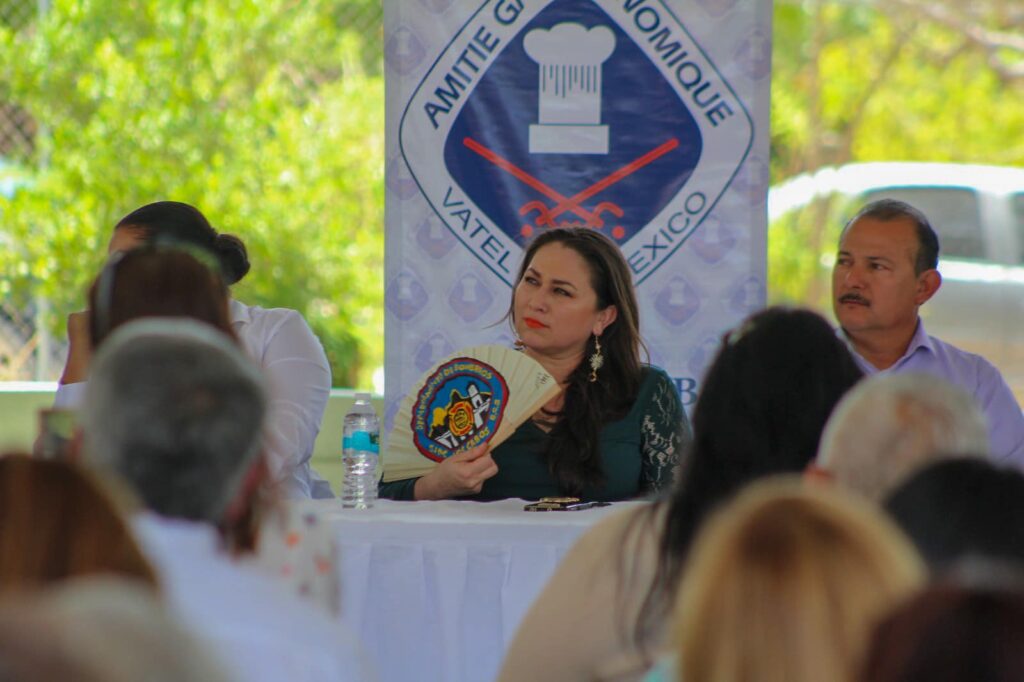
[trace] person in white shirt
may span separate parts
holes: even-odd
[[[295,310],[249,306],[232,299],[229,304],[231,325],[246,351],[264,370],[270,385],[270,406],[264,434],[264,448],[271,481],[282,486],[288,498],[333,498],[329,484],[311,468],[310,461],[331,388],[331,370],[322,346],[302,316]],[[238,237],[217,232],[197,208],[180,202],[160,201],[136,209],[118,222],[108,248],[111,254],[147,244],[171,243],[196,247],[214,255],[228,286],[244,278],[250,267],[245,245]],[[69,355],[57,392],[55,407],[74,407],[81,403],[92,353],[88,338],[88,312],[71,314],[68,321]]]
[[[260,427],[266,413],[267,401],[261,371],[221,332],[203,323],[181,318],[151,318],[123,324],[104,340],[94,359],[81,412],[84,461],[121,477],[136,492],[147,509],[133,524],[142,546],[155,567],[170,604],[182,622],[208,643],[237,680],[276,682],[362,681],[375,679],[353,633],[318,609],[304,603],[254,567],[233,563],[220,542],[217,525],[230,524],[259,484]]]

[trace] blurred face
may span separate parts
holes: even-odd
[[[853,338],[862,333],[893,331],[897,333],[916,326],[919,306],[929,299],[937,288],[937,272],[932,270],[916,275],[914,265],[919,246],[913,222],[909,218],[884,222],[866,217],[858,220],[847,229],[841,240],[832,279],[833,306],[836,317],[845,331]]]
[[[552,357],[582,355],[592,334],[600,335],[616,316],[616,307],[611,305],[599,311],[597,295],[591,284],[590,270],[585,260],[574,250],[556,242],[545,245],[535,253],[514,292],[513,309],[516,331],[528,349],[538,354]]]
[[[120,251],[130,251],[144,244],[146,234],[144,229],[127,226],[115,229],[114,233],[108,246],[108,255]]]

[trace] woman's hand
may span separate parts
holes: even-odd
[[[69,314],[67,325],[67,330],[69,345],[67,361],[60,380],[62,384],[78,383],[86,380],[92,356],[92,350],[89,335],[89,311],[80,311]]]
[[[479,493],[485,481],[498,473],[498,467],[491,456],[488,443],[484,443],[467,451],[459,452],[444,460],[430,473],[418,479],[414,489],[414,500],[437,500]]]

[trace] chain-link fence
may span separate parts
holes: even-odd
[[[54,339],[49,332],[49,303],[39,297],[16,301],[0,295],[0,381],[25,380],[56,380],[63,364],[66,346],[62,339]],[[15,101],[4,101],[4,89],[0,83],[0,174],[4,166],[11,165],[30,169],[40,162],[37,153],[39,139],[45,135],[45,121],[37,121],[32,113]],[[383,17],[382,0],[337,0],[329,8],[338,29],[354,30],[365,37],[361,54],[362,68],[366,73],[379,74],[383,73]],[[13,31],[31,31],[37,20],[47,12],[50,0],[0,0],[0,27]],[[303,73],[302,78],[312,92],[318,85],[318,73]],[[17,192],[0,175],[0,192]],[[61,149],[53,149],[52,154],[59,155]],[[6,276],[0,272],[0,286]],[[122,0],[107,0],[116,4]],[[324,74],[325,79],[336,74]],[[0,233],[4,227],[0,218]]]
[[[0,158],[4,158],[19,161],[27,161],[32,158],[35,148],[35,141],[37,133],[37,126],[35,121],[29,113],[16,104],[10,103],[0,103]]]
[[[47,333],[42,322],[49,307],[45,300],[40,299],[26,306],[16,306],[5,303],[0,305],[0,381],[55,380],[59,375],[66,352],[66,343]]]
[[[12,102],[0,102],[0,159],[8,159],[18,161],[30,160],[34,151],[37,128],[36,122],[28,112]],[[25,30],[39,14],[42,8],[39,0],[0,0],[0,26],[12,30]]]
[[[45,307],[45,302],[20,306],[6,299],[0,302],[0,380],[50,379],[59,370],[63,348],[54,348],[50,335],[39,331],[37,324],[41,317],[40,306]],[[0,166],[9,163],[26,164],[32,162],[39,126],[30,113],[16,103],[0,101]],[[0,26],[13,31],[27,30],[42,9],[38,0],[0,0]]]

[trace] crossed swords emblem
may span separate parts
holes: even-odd
[[[591,209],[584,207],[583,203],[680,146],[678,139],[673,138],[658,146],[586,188],[572,197],[567,197],[527,172],[470,137],[465,137],[463,143],[466,147],[554,202],[554,206],[550,206],[541,200],[533,200],[521,205],[519,214],[525,217],[536,211],[533,222],[524,224],[521,228],[521,234],[525,237],[531,236],[535,228],[568,227],[586,227],[601,229],[606,225],[602,214],[606,212],[618,218],[624,217],[624,210],[612,201],[601,201]],[[620,225],[615,225],[610,232],[615,239],[623,239],[626,230]],[[555,219],[567,212],[571,212],[583,220],[563,220],[556,223]]]

